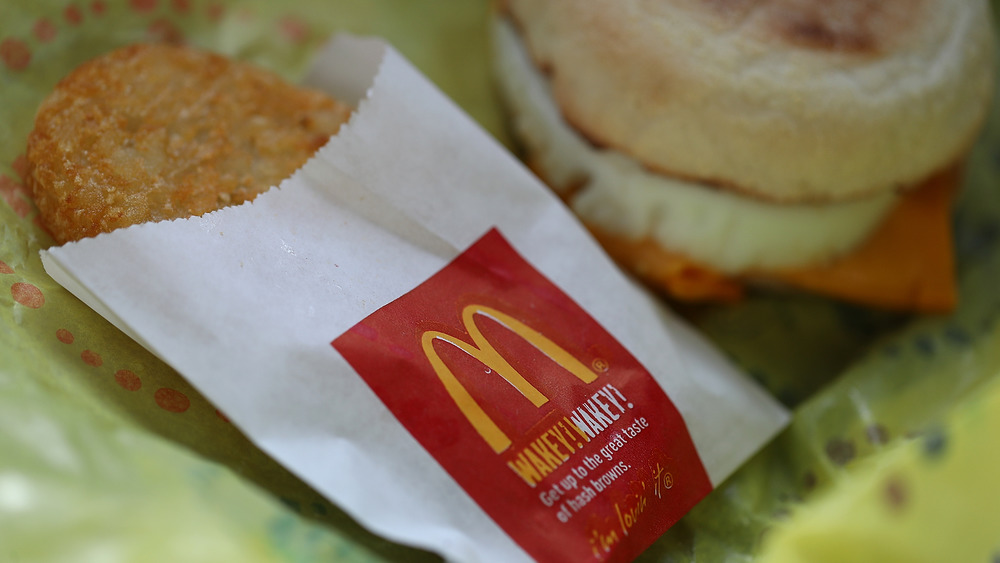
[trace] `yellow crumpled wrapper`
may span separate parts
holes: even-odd
[[[54,283],[41,267],[37,251],[53,243],[34,220],[36,213],[22,185],[24,144],[38,103],[76,64],[115,47],[136,41],[180,40],[261,64],[294,79],[304,70],[312,53],[334,31],[383,35],[490,131],[503,139],[502,115],[492,89],[487,48],[487,0],[287,0],[283,2],[198,0],[9,0],[0,5],[0,253],[0,561],[289,561],[434,559],[432,555],[375,538],[254,447],[185,381]],[[686,311],[703,332],[796,412],[792,425],[639,558],[658,561],[1000,561],[1000,478],[995,477],[1000,439],[1000,119],[996,105],[985,132],[974,150],[954,218],[962,304],[952,315],[920,318],[863,309],[812,296],[760,294],[735,307],[708,307]]]

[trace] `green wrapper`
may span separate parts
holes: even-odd
[[[267,66],[294,80],[303,72],[312,53],[332,32],[343,31],[384,36],[490,131],[502,137],[502,118],[492,90],[487,43],[487,1],[402,0],[346,1],[89,0],[70,2],[15,0],[0,7],[0,244],[0,561],[223,561],[411,560],[433,556],[377,539],[254,447],[184,380],[53,282],[41,267],[37,251],[53,243],[34,220],[36,213],[22,185],[24,147],[37,105],[58,80],[83,60],[134,41],[181,40]],[[995,110],[972,156],[954,218],[962,305],[952,315],[920,318],[864,309],[804,295],[755,295],[740,306],[687,311],[698,327],[797,413],[792,425],[653,546],[643,559],[670,561],[994,561],[1000,558],[1000,506],[983,500],[1000,498],[997,444],[1000,435],[1000,249],[1000,114]]]

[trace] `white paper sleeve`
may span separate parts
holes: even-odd
[[[54,278],[183,375],[263,449],[373,531],[397,541],[430,549],[457,561],[519,561],[529,556],[474,502],[410,434],[329,342],[369,315],[427,280],[491,228],[496,228],[526,260],[590,314],[647,369],[680,411],[713,486],[721,482],[784,425],[788,413],[709,345],[618,270],[564,206],[508,152],[466,116],[394,50],[378,40],[339,37],[322,50],[308,81],[359,106],[349,123],[296,174],[251,203],[184,220],[140,225],[42,252],[46,269]]]

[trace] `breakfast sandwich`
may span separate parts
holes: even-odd
[[[677,300],[738,300],[748,284],[791,286],[873,306],[906,310],[945,311],[957,303],[950,225],[950,205],[961,179],[961,165],[984,121],[992,95],[996,46],[986,0],[866,1],[754,0],[504,0],[498,4],[494,24],[497,73],[515,132],[530,166],[565,199],[615,259],[632,272]]]

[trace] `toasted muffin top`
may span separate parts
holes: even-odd
[[[564,118],[597,147],[611,147],[632,157],[653,171],[781,202],[815,202],[851,199],[914,185],[957,160],[970,147],[985,116],[992,95],[995,44],[987,0],[591,0],[583,3],[570,0],[505,0],[500,11],[515,22],[537,66],[548,75],[554,97]]]

